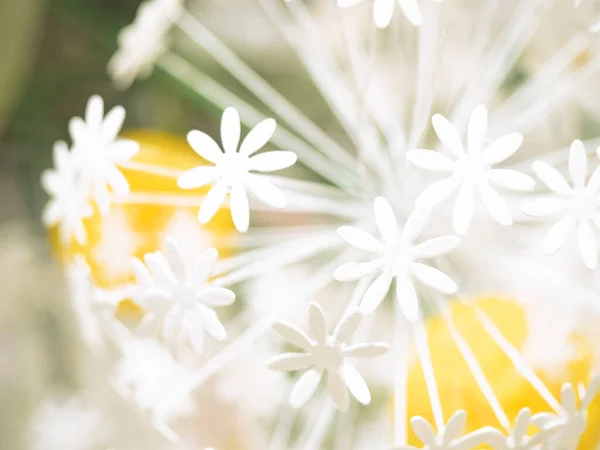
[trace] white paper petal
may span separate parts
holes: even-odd
[[[276,120],[269,118],[262,121],[251,130],[242,142],[239,153],[245,156],[249,156],[262,148],[272,137],[276,129]],[[254,170],[260,170],[259,168]]]
[[[215,164],[222,160],[223,154],[217,143],[209,136],[203,132],[198,130],[193,130],[188,133],[187,138],[188,142],[195,152],[204,159]]]
[[[242,184],[236,184],[231,188],[230,206],[232,218],[236,229],[241,232],[247,232],[249,225],[249,205],[247,195]]]
[[[68,126],[69,133],[74,144],[78,145],[82,144],[87,135],[87,131],[85,123],[80,117],[74,117],[70,119]]]
[[[482,154],[482,158],[490,165],[492,165],[504,161],[509,158],[519,149],[523,141],[522,134],[514,132],[501,137],[491,142],[485,149]]]
[[[400,237],[403,242],[411,242],[418,237],[421,233],[428,219],[429,213],[428,209],[416,207],[407,219],[405,224],[401,232]]]
[[[548,188],[555,193],[564,195],[571,192],[571,188],[562,174],[552,166],[542,161],[535,161],[532,166],[535,173]]]
[[[597,242],[589,221],[584,220],[579,222],[578,227],[578,242],[580,254],[585,265],[588,269],[595,269],[597,265],[598,251]]]
[[[47,169],[42,172],[41,179],[41,184],[44,190],[50,195],[52,195],[60,192],[62,186],[65,181],[59,172],[53,170]]]
[[[340,373],[336,370],[328,370],[327,375],[327,384],[328,390],[335,404],[336,408],[342,411],[347,411],[349,404],[349,399],[348,390],[344,382],[341,377]]]
[[[453,126],[445,117],[440,114],[435,114],[432,118],[432,124],[439,139],[445,147],[453,153],[457,158],[461,157],[465,154],[462,142],[460,136]]]
[[[121,129],[124,122],[126,113],[124,108],[121,106],[117,106],[112,108],[106,116],[102,125],[102,137],[107,140],[114,140],[118,135]]]
[[[488,172],[487,177],[488,181],[498,186],[518,191],[529,191],[535,188],[535,180],[530,176],[514,170],[508,169],[493,169]]]
[[[383,197],[377,197],[374,201],[374,216],[378,229],[384,240],[388,244],[397,242],[398,238],[398,224],[394,213],[388,201]]]
[[[58,222],[59,224],[63,211],[62,207],[60,203],[54,200],[50,200],[45,206],[42,212],[42,219],[43,223],[46,227],[50,227],[55,226]]]
[[[363,316],[359,311],[355,310],[348,314],[343,317],[340,321],[336,327],[334,331],[333,336],[334,341],[340,343],[348,341],[356,331],[362,320]]]
[[[415,204],[417,208],[431,209],[448,198],[455,191],[459,184],[458,178],[452,176],[434,183],[423,191],[417,199]]]
[[[348,262],[339,267],[334,271],[333,276],[337,281],[346,281],[357,280],[369,275],[381,268],[383,262],[379,260],[373,260],[375,261],[361,262]]]
[[[327,338],[327,326],[325,318],[322,310],[320,306],[315,302],[311,302],[309,305],[309,326],[312,337],[317,340],[318,343],[324,343]]]
[[[587,185],[587,188],[588,192],[597,193],[600,189],[600,167],[599,165],[594,171]]]
[[[574,188],[581,188],[585,185],[585,181],[587,176],[587,157],[585,148],[583,144],[580,140],[574,140],[570,147],[569,158],[569,171]]]
[[[224,110],[221,121],[221,140],[225,153],[236,153],[240,139],[241,127],[239,115],[236,109],[232,107],[229,107]]]
[[[523,408],[518,414],[514,424],[513,429],[511,433],[515,442],[521,442],[526,435],[527,431],[531,421],[531,411],[527,408]]]
[[[296,383],[290,395],[290,405],[294,408],[300,408],[313,396],[322,378],[322,372],[315,369],[311,369],[302,375]]]
[[[450,295],[456,293],[457,289],[456,283],[449,277],[438,269],[419,263],[414,263],[411,270],[418,279],[423,283],[439,291]]]
[[[204,303],[208,305],[217,306],[226,306],[230,305],[235,302],[236,297],[235,293],[227,288],[219,287],[208,287],[202,288],[198,295],[199,299]]]
[[[343,356],[350,358],[371,358],[381,356],[389,351],[389,346],[384,343],[366,343],[364,344],[357,344],[348,346],[343,352]]]
[[[172,308],[167,314],[164,319],[162,330],[163,337],[168,340],[173,339],[180,330],[181,324],[182,316],[181,312],[179,308]],[[202,332],[201,328],[198,332]]]
[[[114,163],[122,163],[127,161],[134,157],[138,153],[140,149],[139,143],[135,141],[127,139],[118,139],[111,144],[107,149],[108,155],[108,159]]]
[[[413,430],[422,443],[427,445],[432,446],[436,445],[436,437],[435,432],[430,424],[426,420],[419,416],[413,416],[410,421]]]
[[[213,186],[204,198],[198,215],[198,220],[203,224],[208,223],[214,216],[222,204],[228,192],[228,188],[226,184],[221,182],[219,182]]]
[[[360,309],[363,314],[370,314],[378,307],[385,297],[390,287],[393,276],[390,272],[385,271],[373,282],[367,290],[360,304]]]
[[[418,0],[399,0],[399,4],[404,14],[407,18],[413,25],[420,26],[422,22],[422,17],[421,10],[419,5]]]
[[[575,393],[573,387],[571,383],[567,383],[562,387],[561,394],[561,406],[569,413],[573,413],[577,411],[577,401]]]
[[[371,395],[368,387],[365,381],[358,371],[351,364],[345,363],[340,367],[340,374],[350,393],[363,405],[368,405],[371,401]]]
[[[304,350],[308,350],[312,348],[313,343],[307,335],[303,331],[296,327],[290,324],[283,322],[275,322],[272,326],[273,330],[290,343],[295,346]]]
[[[379,253],[383,248],[379,241],[369,233],[359,228],[348,226],[342,226],[337,229],[337,232],[340,237],[350,245],[362,251],[374,253]]]
[[[220,321],[216,313],[212,310],[208,308],[202,308],[201,311],[202,321],[207,332],[219,341],[223,341],[227,339],[227,333],[224,327]]]
[[[467,415],[464,411],[461,410],[454,413],[447,423],[444,435],[446,443],[450,444],[452,440],[456,439],[460,437],[465,427]]]
[[[130,191],[130,187],[127,179],[120,170],[113,166],[106,167],[105,180],[108,185],[115,194],[122,195],[127,195]]]
[[[89,100],[86,107],[85,116],[85,120],[89,126],[93,127],[95,130],[99,130],[103,119],[104,111],[104,106],[103,99],[97,95],[93,95]]]
[[[373,20],[375,24],[379,28],[386,28],[391,22],[394,10],[394,0],[374,0],[373,9]]]
[[[275,371],[292,371],[303,370],[313,365],[313,357],[308,353],[286,353],[277,356],[267,363],[268,368]]]
[[[396,280],[396,299],[404,315],[408,322],[413,323],[419,319],[420,313],[420,306],[415,288],[411,280],[406,276],[398,276]]]
[[[194,268],[191,272],[190,283],[192,288],[196,289],[202,286],[208,279],[211,276],[218,258],[218,252],[215,248],[210,248],[205,250],[196,263]]]
[[[449,252],[455,248],[460,244],[460,238],[453,236],[443,236],[424,241],[423,243],[419,244],[413,248],[413,254],[415,258],[429,258],[441,255]]]
[[[414,150],[410,150],[406,155],[407,160],[413,164],[423,169],[427,170],[443,172],[449,172],[454,170],[456,163],[444,155],[436,151],[419,149]]]
[[[197,188],[216,181],[219,177],[219,171],[213,166],[199,166],[185,172],[177,178],[177,185],[183,189],[190,189]]]
[[[172,236],[168,236],[165,240],[165,249],[163,253],[171,270],[171,271],[180,284],[181,283],[185,282],[186,274],[186,270],[182,255],[181,250],[176,240]]]
[[[252,191],[252,193],[262,201],[276,208],[284,208],[287,204],[286,198],[279,188],[276,187],[268,181],[259,175],[251,175],[247,178],[246,183],[247,187]]]
[[[293,165],[297,161],[297,157],[295,153],[288,151],[270,151],[251,157],[249,161],[249,170],[252,170],[262,172],[270,172],[284,169]]]
[[[485,107],[479,104],[472,112],[468,126],[467,141],[467,148],[469,155],[473,156],[478,155],[481,153],[487,132],[487,121],[488,123],[487,111]]]
[[[459,191],[453,213],[453,227],[455,232],[459,235],[463,235],[467,232],[472,219],[474,208],[474,188],[470,185],[463,185]]]
[[[524,204],[521,209],[523,213],[535,217],[545,217],[550,216],[564,212],[566,206],[564,200],[553,198],[536,198],[534,200]]]
[[[480,184],[478,187],[479,194],[485,207],[494,219],[501,224],[507,226],[512,224],[513,222],[511,214],[506,203],[496,191],[487,184]]]
[[[561,248],[575,226],[575,219],[569,216],[567,216],[557,222],[548,232],[543,244],[543,250],[546,255],[551,255]]]

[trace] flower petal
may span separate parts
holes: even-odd
[[[346,363],[341,366],[340,371],[341,377],[351,394],[363,405],[368,405],[371,401],[371,395],[368,387],[364,379],[353,365]]]
[[[93,95],[89,100],[86,107],[85,116],[85,120],[89,126],[95,130],[99,130],[103,119],[104,110],[104,106],[103,99],[97,95]]]
[[[270,151],[251,157],[249,161],[249,170],[252,170],[262,172],[270,172],[280,170],[292,166],[297,160],[296,154],[290,151]]]
[[[396,299],[401,308],[402,311],[408,322],[413,323],[419,319],[420,309],[418,298],[415,288],[411,280],[406,276],[398,276],[396,280]]]
[[[600,166],[596,168],[592,174],[590,179],[587,185],[587,191],[596,194],[600,189]]]
[[[535,180],[530,176],[514,170],[508,169],[493,169],[488,172],[487,177],[489,182],[502,187],[518,191],[529,191],[535,188]]]
[[[521,209],[523,213],[534,217],[545,217],[550,216],[564,212],[566,206],[565,201],[557,198],[537,198],[532,201],[525,203]]]
[[[287,353],[276,356],[267,363],[268,368],[275,371],[293,371],[302,370],[310,367],[314,364],[312,355],[308,353]]]
[[[140,147],[138,142],[132,140],[126,139],[118,139],[111,144],[108,150],[108,159],[114,163],[122,163],[127,161],[134,157],[139,151]]]
[[[177,185],[182,189],[189,189],[198,188],[215,181],[220,177],[218,170],[213,166],[199,166],[185,172],[177,178]]]
[[[273,323],[272,328],[273,330],[290,343],[295,346],[304,350],[308,350],[313,347],[313,343],[309,337],[300,329],[290,324],[281,321]]]
[[[580,254],[585,265],[588,269],[595,269],[597,265],[598,253],[597,242],[592,229],[590,222],[586,220],[581,220],[578,225],[578,242]]]
[[[181,321],[183,317],[181,310],[175,307],[168,312],[163,321],[162,334],[165,339],[169,340],[173,339],[180,330],[181,326]]]
[[[399,0],[399,5],[403,12],[406,17],[413,25],[420,26],[422,22],[422,17],[421,10],[419,5],[418,0]]]
[[[327,384],[328,390],[334,402],[337,409],[341,411],[347,411],[349,404],[349,399],[348,390],[339,372],[339,369],[335,370],[327,370]]]
[[[473,216],[474,206],[474,190],[472,185],[463,185],[460,189],[458,194],[453,213],[453,227],[455,232],[459,235],[463,235],[467,232]]]
[[[438,269],[419,263],[413,263],[411,270],[418,279],[423,283],[439,291],[450,295],[456,293],[457,289],[458,289],[456,283],[449,277]]]
[[[488,123],[488,117],[486,108],[482,105],[478,105],[473,111],[469,120],[467,136],[467,148],[469,155],[474,156],[479,155],[481,152],[486,138]]]
[[[514,132],[501,137],[491,142],[485,149],[482,154],[482,158],[490,165],[492,165],[504,161],[513,155],[520,147],[523,141],[523,137],[520,133]]]
[[[249,209],[248,198],[244,187],[240,184],[236,184],[231,188],[230,206],[232,218],[236,229],[241,232],[247,232],[249,225]]]
[[[391,206],[387,200],[383,197],[377,197],[374,201],[374,216],[379,231],[386,243],[395,243],[398,239],[398,226],[396,218]]]
[[[449,252],[455,248],[460,244],[460,238],[453,236],[442,236],[425,241],[413,248],[413,255],[417,258],[429,258],[441,255]]]
[[[531,412],[529,408],[522,408],[519,412],[515,421],[511,434],[514,440],[514,442],[518,443],[522,442],[523,438],[526,436],[528,427],[529,427],[531,420]]]
[[[432,118],[432,123],[435,131],[439,139],[445,147],[453,153],[457,158],[465,155],[462,142],[460,136],[454,127],[445,117],[440,114],[435,114]]]
[[[327,338],[327,324],[325,319],[324,314],[320,306],[315,302],[311,302],[309,305],[309,326],[312,336],[317,342],[321,344],[325,342]]]
[[[405,224],[400,235],[401,240],[404,242],[411,242],[418,237],[421,233],[424,227],[429,216],[429,210],[424,208],[420,208],[416,207],[407,219]]]
[[[342,226],[337,229],[337,232],[340,237],[350,245],[362,251],[373,253],[379,253],[383,248],[379,241],[369,233],[359,228],[350,226]]]
[[[165,246],[164,255],[173,274],[177,279],[180,283],[184,283],[186,278],[186,270],[181,250],[176,240],[171,236],[167,236],[165,240]]]
[[[216,339],[219,341],[223,341],[227,339],[227,333],[223,325],[220,321],[215,311],[209,308],[203,307],[199,310],[201,313],[202,322],[206,331]]]
[[[188,133],[187,138],[190,145],[197,154],[207,161],[216,164],[223,157],[223,153],[216,142],[210,136],[199,130],[193,130]]]
[[[234,153],[237,151],[240,139],[241,127],[239,115],[236,109],[232,107],[229,107],[224,110],[221,121],[221,140],[225,153]]]
[[[574,227],[576,222],[574,218],[567,216],[558,221],[548,232],[543,244],[543,250],[546,255],[552,255],[559,249],[562,247]]]
[[[371,358],[381,356],[389,351],[389,345],[382,343],[365,343],[359,344],[351,345],[345,348],[343,352],[344,357],[353,358]]]
[[[577,412],[577,401],[573,386],[571,383],[565,383],[562,388],[561,393],[561,406],[565,409],[567,413],[571,414]]]
[[[444,434],[444,443],[450,444],[454,440],[460,437],[465,427],[467,415],[465,411],[459,410],[454,413],[447,423]]]
[[[410,421],[413,430],[419,439],[424,444],[428,446],[436,446],[436,437],[435,432],[432,427],[426,420],[419,416],[413,416]]]
[[[283,193],[275,186],[264,178],[259,175],[250,175],[247,179],[245,183],[255,196],[265,203],[276,208],[283,208],[287,205],[287,201]]]
[[[127,179],[120,170],[114,166],[110,166],[106,168],[105,176],[105,180],[108,185],[115,194],[121,195],[125,195],[130,192],[130,188],[129,183]]]
[[[417,208],[431,209],[449,197],[455,191],[459,184],[458,178],[452,176],[434,183],[423,191],[416,200],[415,204]]]
[[[239,152],[242,155],[247,156],[251,155],[263,147],[271,138],[275,132],[276,128],[276,122],[273,118],[268,118],[257,124],[248,134],[242,142]],[[289,154],[293,152],[285,152]],[[253,169],[257,171],[261,169]],[[277,168],[272,170],[278,170]]]
[[[203,252],[197,261],[193,270],[191,271],[191,275],[189,280],[190,286],[194,289],[200,288],[208,279],[211,276],[218,258],[218,251],[212,247]]]
[[[348,281],[360,279],[371,274],[380,269],[383,263],[381,260],[373,260],[375,261],[361,262],[348,262],[337,268],[333,274],[334,279],[338,281]]]
[[[571,188],[562,174],[552,166],[542,161],[535,161],[532,166],[532,168],[535,173],[546,186],[552,191],[558,194],[564,195],[570,193],[572,189]]]
[[[494,219],[501,224],[507,226],[512,224],[513,222],[511,214],[506,203],[496,191],[488,185],[483,183],[478,186],[479,195],[485,207]]]
[[[360,309],[363,314],[370,314],[378,307],[385,297],[390,287],[393,276],[390,272],[384,271],[370,286],[367,290],[360,304]]]
[[[87,127],[84,121],[79,117],[74,117],[70,119],[68,126],[69,132],[74,145],[78,145],[85,144],[85,140],[87,139]]]
[[[144,257],[144,261],[149,269],[156,283],[162,288],[175,286],[177,284],[177,280],[163,255],[160,253],[147,253]]]
[[[217,211],[221,206],[228,192],[228,188],[226,184],[222,182],[219,182],[213,186],[204,198],[198,215],[198,219],[202,224],[206,224],[213,218]]]
[[[344,316],[339,322],[334,331],[333,336],[334,341],[341,343],[348,341],[356,331],[362,320],[363,316],[358,310],[355,310],[350,313]]]
[[[51,169],[47,169],[42,172],[41,179],[41,184],[43,188],[49,195],[53,195],[59,193],[63,184],[67,180],[64,180],[60,173]]]
[[[587,157],[585,148],[583,144],[580,140],[574,140],[570,147],[569,158],[569,171],[574,188],[582,188],[585,184],[587,173]]]
[[[60,202],[54,200],[50,200],[45,206],[42,212],[42,220],[43,224],[47,227],[51,227],[57,224],[61,219],[63,212],[63,208]]]
[[[300,408],[313,396],[322,378],[322,372],[315,369],[311,369],[303,374],[296,383],[290,395],[290,405],[294,408]]]
[[[379,28],[386,28],[390,23],[392,19],[394,10],[394,4],[393,0],[374,0],[373,9],[373,20],[375,24]]]
[[[413,164],[423,169],[427,170],[443,172],[450,172],[454,170],[456,163],[444,155],[436,151],[419,149],[414,150],[410,150],[406,155],[407,160]]]
[[[208,305],[219,306],[226,306],[230,305],[235,302],[236,296],[234,292],[229,289],[221,287],[207,287],[202,289],[198,294],[200,301]]]
[[[125,109],[121,106],[114,106],[108,113],[105,117],[102,126],[101,136],[108,141],[116,139],[123,125],[125,118],[126,114]]]

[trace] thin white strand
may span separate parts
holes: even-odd
[[[177,179],[185,170],[176,169],[162,166],[152,165],[135,161],[127,161],[119,163],[119,167],[130,170],[143,173],[162,177],[169,178]]]
[[[305,441],[299,441],[297,448],[297,450],[320,450],[322,447],[322,443],[325,438],[330,425],[336,414],[336,409],[332,399],[326,398],[325,404],[321,407],[319,412],[316,417],[316,421],[310,429],[310,433],[307,437]]]
[[[234,104],[240,115],[241,120],[250,127],[263,120],[267,117],[251,105],[240,98],[208,76],[200,71],[181,57],[172,53],[165,53],[159,62],[160,67],[201,96],[222,109]],[[328,157],[315,149],[280,125],[277,131],[271,139],[272,143],[284,149],[294,151],[300,160],[317,173],[343,189],[351,192],[355,189],[356,177],[354,170],[342,168]],[[328,146],[323,148],[330,151],[331,147]]]
[[[337,161],[348,168],[352,168],[355,162],[351,155],[319,128],[245,63],[194,16],[188,13],[184,13],[177,23],[181,30],[187,34],[193,41],[208,52],[221,65],[243,84],[267,106],[279,115],[288,125],[296,128],[299,133],[316,147],[320,148]]]
[[[252,228],[246,233],[232,232],[222,236],[219,229],[219,235],[215,237],[216,245],[217,248],[226,248],[245,249],[263,247],[269,246],[278,243],[288,242],[293,239],[297,240],[305,238],[307,236],[324,233],[328,231],[331,232],[331,226],[315,225],[296,226]]]
[[[445,428],[442,406],[438,391],[430,353],[426,329],[422,321],[417,321],[413,326],[417,351],[422,368],[427,387],[429,397],[436,425],[437,433],[441,434]]]
[[[270,442],[267,450],[280,450],[289,447],[289,441],[295,419],[299,410],[288,407],[283,407],[283,412],[279,413],[277,422],[272,433]]]
[[[537,391],[548,404],[551,407],[559,414],[562,410],[561,405],[549,390],[541,379],[536,375],[534,371],[525,360],[522,356],[502,334],[498,328],[494,324],[480,308],[475,307],[475,312],[485,329],[512,362],[515,367],[529,382]]]
[[[531,164],[537,160],[541,160],[551,165],[556,167],[560,165],[568,163],[569,151],[569,147],[564,147],[559,149],[550,151],[532,158],[529,158],[507,166],[509,168],[522,171],[531,171]],[[588,156],[595,154],[598,146],[600,146],[600,138],[596,138],[589,140],[583,141]]]
[[[395,325],[394,330],[394,345],[395,351],[393,371],[394,383],[393,387],[394,393],[394,404],[393,427],[394,445],[399,446],[403,446],[407,444],[408,435],[407,431],[408,411],[408,383],[409,361],[409,338],[410,340],[409,325],[404,316],[398,303],[394,302]]]

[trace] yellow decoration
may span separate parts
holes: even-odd
[[[533,414],[546,411],[554,412],[541,396],[516,369],[511,361],[485,330],[475,313],[475,306],[483,310],[505,337],[517,350],[522,351],[529,332],[526,312],[522,305],[512,300],[492,297],[476,299],[474,303],[455,301],[450,307],[453,320],[459,333],[463,336],[480,364],[484,373],[509,420],[514,421],[520,409],[528,406]],[[434,372],[446,422],[456,410],[465,409],[468,418],[465,433],[487,426],[501,427],[453,339],[443,318],[435,317],[428,321],[426,327]],[[560,400],[561,386],[567,382],[588,384],[597,351],[589,337],[573,333],[570,339],[576,351],[572,357],[566,356],[564,362],[564,374],[560,376],[550,376],[538,368],[533,367],[540,378],[556,398]],[[408,377],[408,418],[419,414],[431,423],[435,423],[419,358],[413,357]],[[592,403],[588,411],[588,426],[577,450],[594,450],[600,441],[600,394]],[[420,442],[407,424],[409,431],[409,444],[419,446]]]

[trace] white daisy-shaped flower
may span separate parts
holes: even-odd
[[[550,229],[543,244],[543,251],[548,255],[552,255],[561,248],[576,226],[580,254],[585,265],[590,269],[596,268],[598,248],[593,228],[600,229],[600,167],[597,167],[586,186],[587,170],[587,157],[583,142],[576,140],[570,145],[569,160],[569,171],[572,182],[572,187],[559,171],[544,161],[536,161],[533,165],[533,170],[540,179],[554,195],[538,198],[523,205],[522,210],[525,214],[537,217],[546,217],[561,216],[560,220]]]
[[[310,337],[297,327],[283,322],[278,322],[273,325],[274,330],[293,345],[302,349],[305,353],[287,353],[277,356],[268,363],[269,368],[279,371],[292,371],[308,369],[297,381],[290,395],[290,404],[295,408],[301,407],[312,397],[325,373],[327,374],[327,384],[328,390],[337,408],[343,411],[347,410],[349,403],[348,390],[362,404],[369,404],[371,400],[370,392],[363,378],[353,365],[348,362],[347,358],[368,358],[380,356],[388,351],[389,345],[382,343],[349,344],[349,342],[359,325],[363,315],[358,311],[353,312],[342,318],[332,334],[328,334],[327,324],[323,312],[317,303],[312,302],[309,306],[309,319]]]
[[[419,26],[422,22],[422,13],[418,0],[373,0],[373,20],[376,26],[380,28],[386,28],[391,22],[396,5],[398,5],[408,20],[413,24]],[[353,6],[364,1],[362,0],[337,0],[338,6],[343,8]],[[433,0],[437,2],[442,0]]]
[[[147,78],[151,74],[158,59],[168,48],[168,33],[173,23],[180,15],[183,10],[182,0],[150,0],[141,4],[134,22],[123,29],[118,36],[119,47],[109,62],[107,70],[117,87],[123,89],[127,88],[138,78]]]
[[[77,170],[74,159],[65,142],[60,141],[55,143],[53,153],[54,169],[48,169],[43,172],[41,178],[42,187],[51,196],[42,213],[42,219],[45,226],[50,227],[58,225],[61,242],[66,245],[73,236],[81,244],[85,243],[87,239],[83,219],[92,216],[93,209],[85,192],[80,189]]]
[[[110,208],[109,187],[116,194],[122,195],[129,193],[129,185],[127,180],[118,168],[118,164],[127,161],[137,154],[139,150],[139,144],[133,140],[117,138],[125,118],[125,109],[121,106],[114,107],[104,117],[104,103],[100,96],[95,95],[90,98],[86,107],[85,120],[79,117],[72,118],[69,124],[69,130],[73,143],[73,153],[76,160],[76,166],[83,184],[82,188],[86,189],[95,200],[101,213],[106,214]]]
[[[335,270],[334,278],[340,281],[357,280],[379,272],[379,275],[366,291],[360,306],[363,313],[367,314],[375,310],[385,297],[394,278],[396,278],[396,297],[407,319],[412,322],[419,318],[419,305],[416,290],[411,278],[416,277],[420,282],[446,294],[454,294],[457,289],[456,283],[440,270],[419,262],[418,260],[443,255],[456,247],[461,240],[455,236],[446,236],[434,238],[415,245],[414,241],[421,233],[428,215],[427,211],[420,209],[415,210],[407,220],[403,229],[399,231],[397,220],[390,204],[384,197],[377,197],[374,202],[374,213],[376,225],[382,237],[382,242],[363,229],[344,225],[337,230],[340,237],[353,247],[372,255],[371,260],[360,262],[347,262]]]
[[[518,414],[513,427],[508,436],[505,436],[501,431],[494,429],[488,433],[487,442],[496,450],[531,450],[539,448],[540,445],[546,442],[560,430],[560,426],[556,424],[541,430],[532,436],[527,436],[527,431],[532,422],[531,412],[529,408],[524,408]]]
[[[563,385],[561,397],[561,405],[563,410],[557,414],[547,413],[541,413],[537,414],[532,418],[535,425],[543,429],[559,427],[557,433],[551,440],[552,447],[560,450],[576,448],[580,438],[586,429],[588,416],[587,410],[593,400],[600,390],[600,376],[595,376],[586,389],[583,385],[579,385],[577,394],[571,382]],[[579,406],[577,400],[578,394],[580,399]]]
[[[247,189],[264,202],[279,209],[286,205],[286,199],[279,190],[264,178],[251,172],[270,172],[286,168],[294,164],[297,158],[295,153],[288,151],[271,151],[251,156],[267,143],[275,132],[276,122],[272,119],[265,119],[253,128],[239,145],[241,126],[237,109],[230,107],[224,110],[221,122],[221,139],[224,152],[210,136],[198,130],[191,131],[188,135],[188,140],[193,149],[204,159],[214,164],[214,166],[200,166],[187,171],[178,178],[178,186],[184,189],[197,188],[214,182],[214,184],[204,199],[198,217],[201,223],[207,223],[215,214],[229,192],[231,213],[236,228],[242,232],[247,231],[249,224],[249,209]]]
[[[491,216],[502,225],[512,225],[511,214],[504,200],[492,186],[519,191],[528,191],[534,188],[535,182],[530,176],[511,169],[496,169],[491,167],[509,158],[520,148],[523,140],[521,133],[513,132],[486,143],[487,123],[487,109],[480,105],[473,110],[468,126],[466,151],[458,132],[446,118],[439,114],[433,115],[432,122],[436,133],[441,142],[455,156],[454,160],[436,151],[419,149],[408,151],[407,159],[423,169],[451,174],[448,178],[434,183],[423,192],[417,200],[417,205],[431,208],[443,201],[458,189],[458,195],[454,209],[453,223],[455,232],[461,235],[467,232],[473,215],[475,199],[477,194]]]
[[[138,290],[134,297],[152,314],[146,322],[161,321],[163,337],[168,340],[187,340],[198,354],[203,353],[205,346],[205,331],[218,340],[223,342],[227,337],[226,331],[212,307],[231,305],[235,300],[235,294],[229,289],[213,286],[207,281],[212,273],[218,257],[218,252],[212,248],[204,251],[193,268],[186,268],[179,246],[173,238],[167,238],[165,244],[165,252],[147,253],[144,258],[145,265],[138,259],[133,259],[133,266],[138,284]]]
[[[417,450],[421,448],[428,450],[470,450],[476,448],[481,444],[485,442],[490,432],[489,428],[484,428],[473,432],[463,436],[462,433],[466,423],[466,413],[462,410],[454,413],[445,427],[436,434],[434,427],[426,420],[418,415],[411,418],[411,427],[419,439],[424,445],[424,447],[405,446],[398,446],[392,448],[395,450]]]

